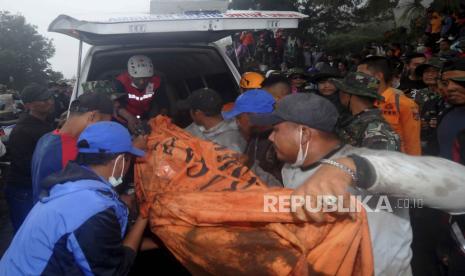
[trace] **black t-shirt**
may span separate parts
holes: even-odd
[[[397,89],[404,91],[404,92],[406,95],[406,96],[410,97],[410,93],[414,90],[419,90],[427,87],[422,80],[412,80],[407,76],[403,76],[401,79],[399,88]]]
[[[268,138],[271,133],[271,130],[252,136],[246,148],[245,153],[248,157],[248,166],[250,167],[257,161],[259,162],[259,166],[266,172],[269,173],[282,183],[282,177],[281,170],[284,164],[284,163],[278,160],[273,144]]]
[[[11,133],[9,139],[7,148],[11,163],[10,169],[6,180],[7,184],[16,187],[32,189],[31,170],[31,163],[33,154],[38,140],[45,134],[53,130],[52,124],[43,121],[29,114],[23,114]]]

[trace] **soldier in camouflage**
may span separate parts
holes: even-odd
[[[113,115],[113,120],[118,122],[127,127],[127,122],[121,117],[116,114],[118,114],[117,110],[121,107],[123,102],[128,98],[127,93],[121,93],[116,90],[115,86],[113,81],[103,80],[93,81],[86,82],[81,84],[83,93],[88,93],[93,92],[100,93],[104,93],[108,95],[113,102],[115,111]]]
[[[291,83],[291,92],[292,94],[299,93],[306,93],[311,92],[311,88],[307,83],[308,74],[306,73],[304,69],[296,67],[289,69],[286,73],[286,75]]]
[[[83,89],[84,93],[96,92],[101,93],[105,93],[109,95],[112,100],[118,100],[126,96],[126,93],[120,93],[116,91],[114,84],[112,81],[104,80],[100,80],[98,81],[92,81],[86,82],[81,84]]]
[[[342,105],[346,107],[354,117],[344,124],[339,126],[339,135],[342,141],[353,146],[382,150],[400,151],[400,138],[392,129],[388,123],[384,119],[379,109],[374,106],[375,100],[384,100],[382,96],[377,93],[379,82],[378,80],[366,74],[357,72],[358,73],[349,73],[343,80],[335,79],[331,80],[340,91],[340,98]]]
[[[423,155],[437,155],[439,151],[437,140],[437,127],[438,119],[443,112],[443,111],[447,109],[447,104],[440,92],[440,88],[438,82],[440,71],[443,65],[444,61],[438,58],[431,58],[428,62],[417,67],[416,72],[417,76],[429,87],[416,91],[412,96],[419,107],[421,122],[421,142]]]

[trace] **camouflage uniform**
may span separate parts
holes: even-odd
[[[434,121],[438,122],[441,115],[448,107],[448,105],[444,99],[437,93],[433,91],[429,88],[426,88],[419,91],[415,96],[415,102],[418,104],[420,112],[420,117],[422,122],[421,135],[421,139],[422,151],[423,155],[437,155],[439,152],[439,148],[437,140],[437,128],[431,127],[431,122]]]
[[[352,120],[346,120],[343,125],[339,126],[338,134],[343,142],[353,146],[381,150],[400,151],[401,147],[400,139],[390,126],[384,119],[379,109],[373,107],[367,109],[360,113],[353,116]],[[337,88],[341,91],[345,93],[367,98],[372,98],[374,103],[375,100],[385,100],[382,96],[378,94],[378,89],[379,81],[368,75],[361,73],[349,73],[343,80],[331,79]]]
[[[286,76],[291,80],[294,75],[301,75],[305,80],[306,78],[306,83],[301,87],[292,87],[292,93],[310,93],[313,91],[313,87],[308,83],[308,73],[302,68],[296,67],[292,67],[294,68],[290,68],[286,73]]]
[[[380,150],[400,151],[400,137],[395,133],[387,122],[383,118],[380,110],[376,108],[372,109],[368,109],[358,114],[352,119],[348,125],[342,127],[339,131],[339,135],[342,141],[347,144],[358,147],[363,147]]]
[[[108,94],[111,98],[113,100],[118,100],[122,98],[127,96],[127,94],[125,93],[118,93],[115,88],[114,83],[111,81],[105,80],[101,80],[99,81],[92,81],[86,82],[81,84],[84,93],[94,92],[99,93],[104,93]]]

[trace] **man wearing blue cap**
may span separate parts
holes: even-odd
[[[256,89],[247,91],[238,97],[232,110],[228,112],[224,112],[223,116],[225,120],[229,120],[236,119],[240,131],[242,135],[248,142],[244,153],[248,156],[248,161],[246,165],[250,167],[270,186],[281,186],[281,170],[283,163],[278,160],[272,144],[267,138],[271,132],[272,126],[256,126],[250,123],[250,116],[254,114],[268,114],[272,112],[276,103],[274,97],[266,91],[261,89]],[[268,174],[272,176],[271,178]]]
[[[128,222],[128,209],[113,189],[122,183],[122,179],[128,169],[133,156],[142,157],[144,152],[133,147],[130,134],[123,126],[113,122],[100,122],[91,125],[85,129],[78,139],[78,154],[76,162],[70,162],[64,170],[45,179],[44,184],[48,191],[33,208],[18,231],[7,251],[0,262],[0,275],[127,275],[140,245],[142,235],[147,224],[147,219],[139,217],[124,239]]]

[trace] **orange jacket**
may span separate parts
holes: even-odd
[[[381,94],[385,98],[384,102],[377,102],[377,106],[381,111],[385,119],[391,126],[396,133],[400,136],[401,142],[402,152],[416,156],[421,155],[421,149],[420,136],[421,124],[419,116],[419,112],[417,104],[412,100],[401,94],[401,92],[393,88],[389,88]]]

